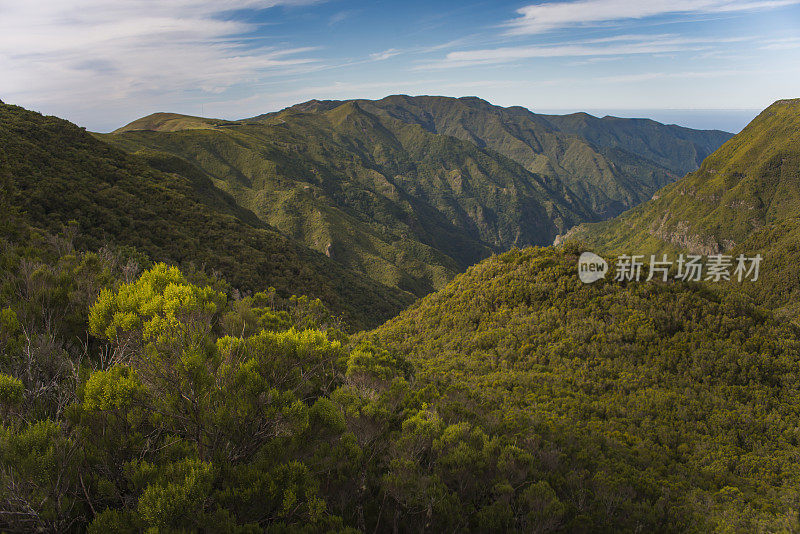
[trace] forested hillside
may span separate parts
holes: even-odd
[[[208,169],[252,161],[254,175],[236,175],[252,192],[265,161],[319,174],[310,194],[362,198],[364,212],[379,216],[362,182],[352,190],[335,184],[356,168],[365,181],[369,161],[408,165],[422,176],[437,176],[436,166],[464,164],[475,186],[470,203],[515,198],[565,216],[584,204],[544,200],[557,182],[539,177],[523,185],[521,176],[535,176],[505,156],[413,124],[380,129],[385,120],[351,102],[342,105],[312,104],[316,111],[291,110],[246,124],[172,115],[150,116],[138,126],[171,130],[122,132],[115,141],[140,154],[126,154],[65,121],[0,104],[0,451],[0,532],[87,532],[790,532],[800,530],[800,327],[771,310],[775,297],[798,287],[788,266],[749,291],[687,282],[580,282],[575,268],[582,246],[516,249],[493,255],[452,279],[442,270],[442,289],[410,304],[411,296],[345,268],[332,257],[308,250],[263,221],[263,215],[220,187]],[[778,102],[758,118],[765,127],[730,141],[730,166],[716,174],[709,157],[699,172],[751,190],[773,190],[775,222],[756,228],[730,250],[746,250],[750,239],[787,261],[796,252],[791,208],[778,203],[792,197],[795,102]],[[470,241],[452,225],[443,231],[474,254],[489,254],[496,246],[480,237]],[[258,136],[282,127],[299,142],[291,150]],[[486,218],[485,235],[502,235],[518,221]],[[369,137],[376,152],[352,161],[352,151]],[[444,202],[436,188],[419,186],[417,198]],[[325,169],[320,158],[337,153],[342,166]],[[406,304],[406,309],[373,330],[351,331],[378,323]],[[454,258],[430,246],[430,258],[454,262]],[[171,153],[202,146],[195,159]],[[302,145],[324,126],[326,140]],[[176,144],[146,149],[150,137]],[[536,218],[525,226],[531,233],[549,219]]]
[[[455,274],[492,253],[514,246],[545,245],[579,222],[599,220],[647,199],[658,188],[697,166],[697,160],[729,137],[724,132],[703,132],[629,119],[596,119],[584,128],[568,117],[535,115],[521,108],[499,108],[478,99],[396,96],[377,101],[312,101],[278,112],[240,121],[224,121],[160,113],[136,121],[103,138],[131,152],[165,152],[187,160],[264,221],[348,267],[364,273],[382,283],[422,295],[444,286]],[[592,143],[582,136],[592,134]]]
[[[649,199],[654,191],[698,167],[703,159],[731,137],[727,132],[694,130],[673,125],[664,125],[651,120],[608,117],[598,118],[585,113],[565,115],[550,115],[536,114],[525,108],[494,106],[479,98],[415,97],[397,95],[374,101],[358,101],[367,109],[375,109],[407,122],[418,123],[430,131],[457,137],[494,150],[515,160],[532,172],[561,180],[589,205],[600,218],[608,218]]]
[[[423,295],[444,285],[457,273],[497,250],[531,243],[546,244],[577,223],[594,218],[590,210],[557,180],[549,183],[510,159],[455,138],[433,134],[420,127],[367,112],[358,103],[348,102],[316,114],[288,110],[275,117],[224,124],[211,128],[161,132],[157,117],[150,117],[146,126],[159,131],[136,131],[142,124],[138,122],[105,139],[130,151],[145,150],[164,152],[184,158],[205,171],[218,186],[271,225],[350,268],[358,270],[383,283]],[[170,131],[174,126],[174,119],[165,114],[163,125]]]
[[[165,260],[191,268],[219,271],[235,287],[244,291],[256,291],[272,285],[283,295],[304,294],[321,298],[337,313],[343,314],[353,326],[373,325],[395,314],[412,300],[411,295],[355,274],[328,258],[293,242],[238,205],[232,197],[216,188],[208,178],[181,160],[156,155],[148,159],[129,155],[96,139],[75,125],[54,117],[45,117],[15,106],[0,104],[0,173],[8,182],[6,193],[10,204],[20,209],[27,223],[54,235],[73,223],[74,243],[79,250],[93,251],[103,247],[128,249],[132,247],[154,261]]]
[[[525,487],[552,495],[550,504],[540,504],[552,522],[540,531],[712,532],[792,531],[798,528],[798,431],[800,348],[798,328],[778,320],[734,293],[681,283],[581,283],[576,275],[577,247],[564,250],[538,249],[515,250],[479,263],[439,292],[424,299],[363,338],[405,356],[415,365],[417,386],[435,392],[436,401],[429,406],[441,421],[508,439],[531,456],[533,470],[508,486],[498,485],[492,471],[471,470],[470,480],[477,476],[488,494],[518,495]],[[431,454],[417,473],[424,478],[424,467],[450,458],[438,455],[434,438]],[[483,466],[481,458],[463,445],[463,464]],[[458,487],[435,477],[447,486],[443,490],[459,495]]]
[[[797,528],[800,346],[799,330],[732,294],[684,284],[579,283],[572,250],[528,249],[491,257],[375,331],[348,338],[320,302],[280,296],[269,290],[241,298],[222,280],[156,263],[142,272],[117,254],[75,252],[67,236],[44,237],[27,229],[12,206],[4,203],[3,283],[0,287],[0,524],[9,531],[167,532],[206,529],[228,532],[341,530],[417,532],[790,531]]]
[[[761,254],[764,258],[759,283],[744,285],[743,289],[765,304],[783,309],[785,315],[796,317],[800,311],[800,280],[797,267],[800,256],[800,218],[800,99],[778,101],[766,109],[744,129],[705,160],[699,170],[664,188],[650,201],[610,221],[582,226],[573,230],[568,238],[584,242],[592,249],[607,253],[633,253],[646,254],[664,251],[685,251],[701,254]]]

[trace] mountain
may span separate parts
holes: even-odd
[[[792,530],[798,526],[794,510],[800,476],[795,468],[800,436],[797,432],[800,330],[730,292],[714,291],[698,283],[580,283],[575,269],[580,249],[568,246],[561,250],[552,248],[516,250],[483,261],[363,338],[408,358],[415,366],[417,387],[432,394],[431,409],[442,420],[477,426],[490,435],[512,437],[516,445],[536,457],[537,472],[513,487],[537,483],[553,489],[549,514],[565,532],[739,532]]]
[[[599,118],[583,113],[559,116],[536,114],[522,107],[502,108],[477,98],[411,97],[399,95],[376,101],[360,101],[368,110],[373,106],[394,117],[420,124],[430,131],[454,136],[497,151],[519,162],[532,172],[559,178],[588,203],[601,218],[608,218],[649,198],[654,191],[697,167],[702,159],[732,136],[728,132],[694,130],[673,125],[668,126],[646,119]]]
[[[299,245],[269,226],[214,185],[205,174],[180,159],[162,154],[151,154],[147,157],[132,156],[101,141],[69,122],[45,116],[3,103],[0,107],[0,175],[6,175],[10,183],[6,193],[11,205],[23,212],[25,224],[54,235],[72,222],[77,223],[76,245],[83,250],[96,250],[102,247],[133,247],[154,261],[166,261],[221,272],[234,287],[248,291],[261,291],[272,285],[281,295],[302,294],[319,298],[357,327],[378,323],[393,315],[414,299],[410,294],[380,284],[350,271],[323,255]]]
[[[101,138],[132,153],[164,153],[184,159],[264,221],[297,240],[378,281],[421,296],[444,286],[456,273],[495,252],[515,246],[544,245],[579,222],[599,220],[649,198],[653,191],[695,166],[698,158],[728,137],[722,132],[701,132],[645,121],[606,118],[578,123],[567,117],[536,115],[521,108],[500,108],[474,98],[417,97],[395,96],[376,101],[311,101],[277,112],[235,122],[159,113],[140,119]],[[593,143],[581,137],[593,131]]]
[[[406,223],[410,252],[420,253],[423,233],[454,256],[429,246],[426,267],[514,243],[514,228],[527,238],[552,234],[559,218],[593,213],[558,178],[535,175],[513,160],[476,144],[367,111],[352,102],[254,119],[252,124],[169,115],[146,118],[138,126],[172,131],[124,131],[111,137],[137,151],[127,154],[63,120],[0,104],[0,461],[0,530],[14,532],[178,532],[790,532],[798,530],[800,429],[800,329],[744,295],[701,283],[580,283],[575,267],[581,247],[515,249],[487,258],[372,331],[347,334],[335,314],[358,327],[378,322],[413,299],[408,293],[379,284],[319,252],[310,251],[263,220],[268,207],[297,214],[298,232],[309,228],[308,213],[344,213],[386,242]],[[780,169],[759,174],[780,199],[791,199],[793,114],[778,107],[762,137],[754,131],[746,157]],[[252,210],[209,172],[217,164],[242,191],[295,191],[292,171],[310,172],[310,193]],[[790,208],[778,222],[751,232],[739,247],[753,240],[792,253]],[[144,146],[148,137],[198,149],[195,159]],[[403,169],[384,184],[377,169]],[[318,302],[290,296],[300,293],[324,299],[335,315]],[[511,199],[514,211],[486,216]],[[434,223],[450,213],[454,219],[440,231]],[[408,206],[411,216],[400,220],[396,207]],[[259,173],[269,161],[280,173]],[[400,258],[390,265],[409,265],[414,258]],[[460,251],[447,238],[476,250]],[[517,211],[534,219],[513,220]],[[472,221],[474,234],[461,230]]]
[[[800,297],[800,281],[796,268],[800,243],[800,108],[800,99],[777,101],[762,112],[744,129],[703,161],[699,169],[658,192],[653,199],[610,221],[582,226],[571,232],[569,239],[582,241],[595,250],[606,253],[645,253],[686,251],[701,254],[729,253],[751,255],[760,254],[764,257],[759,282],[741,287],[765,304],[784,308],[787,315],[798,316]]]
[[[279,230],[351,268],[362,272],[383,283],[422,295],[444,285],[458,272],[496,251],[518,245],[547,243],[577,223],[595,218],[590,210],[557,179],[549,180],[530,172],[511,159],[458,138],[431,133],[420,126],[369,112],[358,102],[347,102],[312,113],[291,108],[279,114],[233,123],[208,123],[202,128],[173,132],[174,116],[149,117],[145,122],[151,130],[124,129],[103,138],[131,152],[159,152],[181,157],[204,172],[242,205]]]

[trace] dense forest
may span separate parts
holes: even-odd
[[[716,531],[731,532],[790,531],[797,528],[798,439],[798,331],[734,292],[713,290],[698,284],[597,282],[583,285],[575,275],[578,248],[534,249],[507,252],[470,269],[445,289],[425,299],[362,338],[405,355],[415,367],[418,386],[436,391],[436,416],[447,422],[466,421],[487,433],[505,437],[535,457],[535,480],[520,480],[514,488],[545,482],[558,500],[558,527],[568,531]],[[478,478],[495,482],[487,473]]]
[[[440,279],[441,289],[420,299],[306,247],[215,183],[205,167],[171,153],[172,148],[123,151],[64,121],[0,103],[0,433],[0,531],[17,532],[792,532],[800,529],[800,328],[786,317],[782,292],[798,290],[790,276],[747,292],[725,283],[579,281],[575,264],[585,245],[514,248]],[[352,103],[286,112],[316,129],[319,112],[363,122],[380,114]],[[160,116],[156,123],[185,140],[226,125],[180,116]],[[791,250],[789,216],[747,236]],[[471,147],[454,131],[442,138],[477,161],[490,156],[533,176],[520,162]],[[407,127],[431,142],[446,123]],[[160,132],[140,131],[116,134],[129,145]],[[562,120],[560,130],[573,133],[585,127],[580,116]],[[795,159],[784,156],[778,174],[789,180]],[[776,160],[759,158],[755,142],[747,151],[762,169]],[[776,139],[787,134],[775,120],[764,135]],[[384,103],[387,116],[400,111]]]
[[[254,292],[272,285],[284,298],[297,293],[321,298],[354,327],[373,326],[394,315],[413,300],[412,295],[373,281],[343,267],[338,263],[289,239],[240,206],[229,196],[214,186],[209,179],[179,160],[162,157],[143,158],[129,155],[100,141],[71,123],[54,117],[45,117],[16,106],[0,104],[0,173],[9,181],[10,187],[5,193],[31,226],[56,234],[69,225],[79,249],[95,251],[103,247],[121,251],[134,249],[155,261],[166,261],[188,268],[220,272],[237,289]]]
[[[573,274],[576,257],[568,250],[529,249],[491,258],[375,331],[348,338],[318,300],[279,298],[271,288],[244,298],[228,292],[224,281],[187,275],[160,262],[139,274],[109,254],[75,253],[62,235],[41,244],[36,264],[25,250],[5,249],[4,264],[19,264],[2,288],[16,303],[3,309],[0,460],[0,517],[10,530],[173,531],[214,526],[218,531],[293,530],[428,531],[741,531],[793,529],[797,524],[797,466],[800,331],[739,297],[685,284],[581,284]]]

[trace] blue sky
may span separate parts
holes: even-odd
[[[107,131],[153,111],[168,111],[233,119],[255,115],[311,99],[378,98],[391,94],[477,95],[501,106],[519,105],[545,112],[586,110],[601,115],[642,116],[699,127],[721,127],[733,130],[777,98],[800,97],[800,0],[587,0],[548,2],[343,1],[271,0],[72,0],[0,0],[0,100],[67,118],[92,130]]]

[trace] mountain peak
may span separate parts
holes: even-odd
[[[156,131],[169,132],[192,129],[214,129],[221,121],[217,119],[211,119],[174,113],[161,112],[157,112],[136,120],[114,131],[113,133],[121,133],[131,131]]]
[[[290,111],[306,113],[318,113],[328,111],[340,106],[347,101],[337,100],[325,100],[311,99],[311,100],[285,108],[283,111]]]
[[[792,99],[781,99],[774,102],[768,109],[774,106],[800,106],[800,98],[794,98]]]

